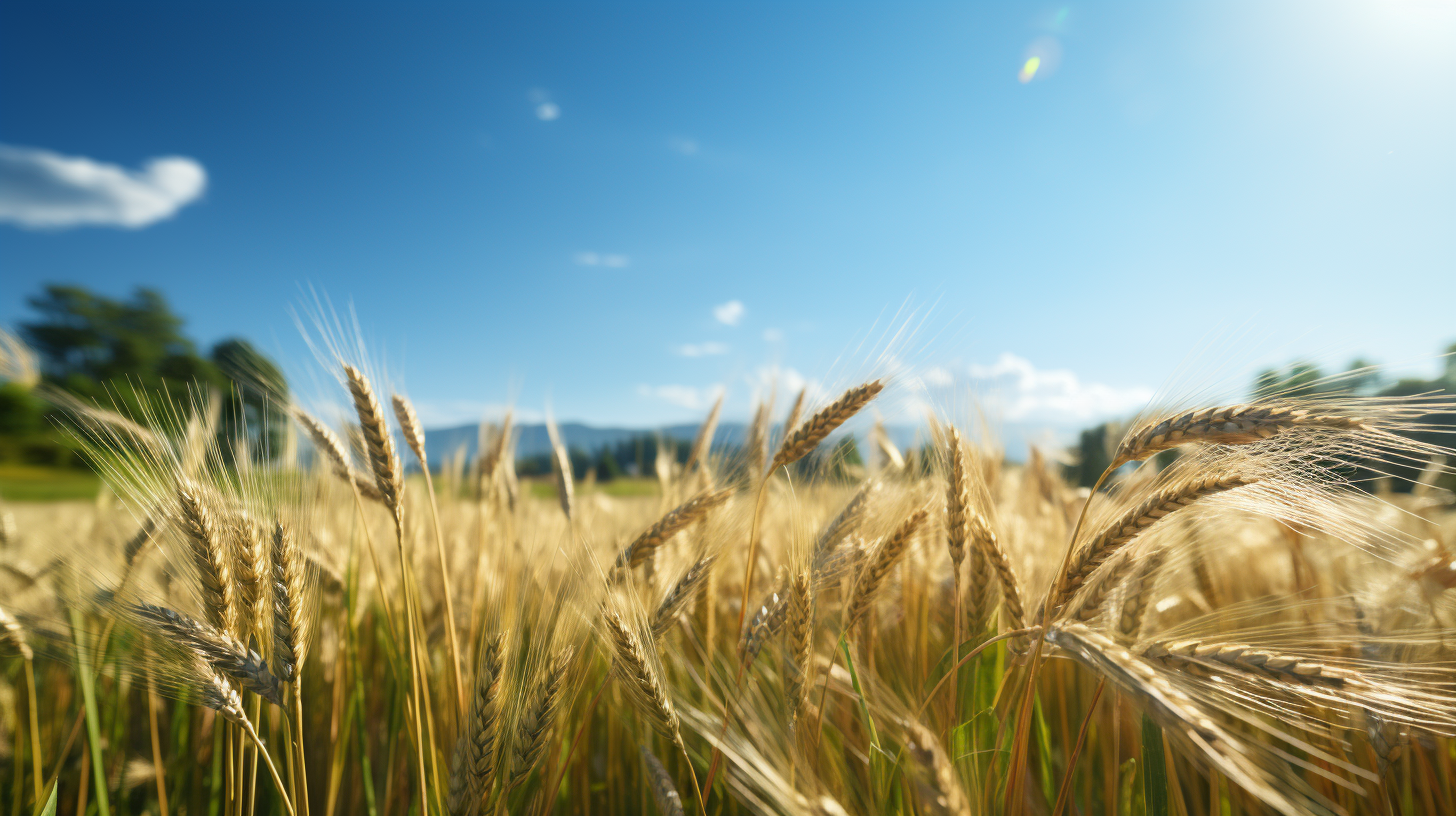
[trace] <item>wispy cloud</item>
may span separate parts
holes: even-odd
[[[47,150],[0,145],[0,220],[33,229],[61,229],[87,225],[110,226],[137,229],[173,217],[179,209],[198,199],[206,189],[207,173],[196,160],[182,157],[153,158],[137,171],[83,157],[64,156]]]
[[[729,350],[728,345],[720,342],[709,341],[697,344],[684,344],[676,349],[677,354],[686,357],[699,357],[726,354]]]
[[[766,398],[771,391],[776,392],[779,400],[793,399],[801,389],[806,391],[806,403],[811,408],[818,402],[822,402],[827,395],[822,385],[817,381],[808,379],[795,368],[776,365],[761,366],[750,373],[745,378],[752,391]]]
[[[628,266],[630,262],[629,258],[623,254],[603,253],[592,251],[577,252],[572,258],[578,265],[587,266],[601,266],[611,268],[622,268]]]
[[[664,401],[679,407],[692,410],[706,410],[723,390],[719,384],[700,388],[699,387],[671,384],[654,386],[642,384],[637,387],[637,393],[642,397]]]
[[[684,156],[691,156],[695,155],[699,152],[700,146],[696,140],[688,138],[678,137],[674,137],[668,140],[668,148]]]
[[[768,328],[763,331],[762,337],[765,342],[775,343],[783,341],[784,337],[782,330],[775,328]]]
[[[558,119],[561,114],[561,109],[552,99],[548,91],[539,88],[535,88],[528,92],[528,99],[533,106],[535,115],[539,120],[548,122]]]
[[[737,300],[731,300],[713,308],[713,316],[721,323],[731,326],[736,326],[743,317],[745,310],[743,303]]]
[[[972,365],[967,369],[974,389],[994,411],[1011,422],[1084,423],[1128,414],[1144,406],[1153,396],[1152,389],[1140,386],[1122,388],[1083,381],[1070,370],[1040,370],[1026,359],[1005,352],[990,366]],[[929,377],[925,377],[927,384],[934,384]]]

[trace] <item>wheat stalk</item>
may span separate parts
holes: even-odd
[[[973,541],[979,551],[985,558],[995,576],[1002,598],[1003,605],[1007,613],[1009,628],[1014,630],[1024,628],[1025,624],[1025,615],[1019,583],[1010,563],[1009,558],[986,518],[979,513],[973,513],[968,516],[971,523]]]
[[[883,390],[885,384],[880,379],[872,381],[848,390],[837,400],[815,414],[801,426],[786,435],[769,468],[770,472],[799,460],[812,451],[822,440],[861,410]]]
[[[879,589],[890,570],[906,552],[916,532],[928,517],[928,510],[922,509],[912,513],[883,541],[868,563],[862,567],[846,608],[844,632],[852,631],[868,612],[876,597]]]
[[[1137,638],[1152,602],[1161,568],[1165,559],[1165,551],[1159,548],[1141,558],[1127,582],[1118,620],[1118,630],[1125,638],[1133,640]]]
[[[859,529],[866,516],[871,496],[880,488],[880,482],[873,480],[864,482],[835,518],[825,525],[815,542],[812,558],[817,572],[840,544]]]
[[[448,806],[451,816],[464,816],[472,811],[474,805],[483,801],[490,795],[496,769],[495,753],[499,723],[499,696],[503,664],[504,634],[498,633],[486,638],[476,669],[476,675],[468,716],[463,725],[455,749],[449,786]]]
[[[796,575],[789,587],[787,626],[787,644],[786,693],[790,730],[794,729],[804,706],[812,656],[812,634],[814,623],[814,614],[810,575],[806,570]]]
[[[641,745],[639,749],[640,756],[647,771],[648,783],[659,812],[660,816],[683,816],[684,812],[681,797],[668,773],[662,764],[646,745]]]
[[[614,571],[631,569],[641,564],[661,546],[679,532],[705,516],[713,509],[727,502],[733,495],[733,489],[724,489],[700,494],[671,510],[639,536],[619,554],[614,565]]]
[[[231,566],[232,559],[221,535],[211,499],[205,496],[198,484],[189,480],[183,480],[177,490],[182,528],[202,585],[204,605],[208,622],[219,631],[231,633],[237,631],[236,587],[233,578]]]
[[[658,605],[652,619],[651,629],[655,638],[659,639],[666,635],[686,607],[705,585],[716,560],[716,555],[709,554],[696,561],[669,589]]]
[[[932,730],[917,721],[907,723],[909,734],[906,746],[910,754],[925,770],[931,782],[929,796],[922,796],[922,803],[928,806],[932,812],[949,816],[972,816],[970,801],[958,778],[955,766]]]
[[[305,639],[307,622],[305,605],[306,579],[305,562],[297,539],[290,527],[280,521],[275,523],[272,539],[273,588],[273,656],[279,675],[285,680],[293,680],[304,657],[307,644]]]
[[[648,714],[648,718],[654,729],[665,736],[680,750],[684,750],[677,713],[657,671],[649,660],[648,646],[636,635],[618,613],[607,610],[603,616],[609,639],[615,654],[615,667],[631,695]]]
[[[1258,479],[1236,472],[1205,475],[1191,478],[1158,491],[1091,536],[1087,542],[1071,559],[1050,593],[1047,606],[1056,614],[1066,601],[1109,557],[1167,516],[1189,506],[1206,497],[1252,484]]]
[[[205,661],[212,669],[238,681],[244,689],[251,691],[275,705],[282,706],[282,699],[279,681],[258,653],[250,649],[229,634],[173,610],[147,603],[134,603],[128,608],[135,616],[151,623],[171,638],[173,642],[189,648]]]
[[[144,547],[153,540],[157,528],[157,524],[154,517],[148,516],[143,522],[138,531],[123,545],[123,554],[124,562],[128,567],[133,566]]]
[[[561,699],[574,650],[572,646],[565,646],[557,653],[538,681],[518,722],[512,748],[508,790],[515,788],[526,781],[543,754]]]
[[[393,411],[400,426],[405,440],[408,446],[415,455],[423,468],[428,468],[425,450],[425,438],[423,430],[413,405],[407,398],[400,394],[393,394],[391,398]]]
[[[404,485],[401,461],[397,455],[382,407],[367,377],[355,366],[344,362],[343,367],[346,376],[348,389],[354,404],[367,455],[377,487],[385,505],[395,513],[397,525],[402,511],[402,496]]]
[[[1341,688],[1359,677],[1356,673],[1330,665],[1320,660],[1281,653],[1244,644],[1192,639],[1172,641],[1156,641],[1141,645],[1138,654],[1142,657],[1180,668],[1235,670],[1288,682]]]
[[[242,637],[252,636],[265,628],[269,615],[270,566],[268,548],[256,521],[243,509],[232,513],[229,525],[233,541],[239,592],[239,600],[242,612],[239,632]]]
[[[724,395],[720,393],[706,419],[700,426],[690,449],[690,453],[683,472],[688,473],[696,465],[706,469],[707,459],[717,427],[723,402]]]
[[[342,442],[333,431],[316,418],[299,408],[293,408],[293,414],[313,442],[315,449],[327,459],[335,475],[355,488],[363,498],[385,503],[384,496],[374,484],[354,471]]]
[[[1047,641],[1063,649],[1141,703],[1153,720],[1197,748],[1214,767],[1246,790],[1287,816],[1302,816],[1307,812],[1286,795],[1286,789],[1271,782],[1268,773],[1255,762],[1248,747],[1206,715],[1190,698],[1157,672],[1149,662],[1080,623],[1054,626],[1046,634]]]
[[[1297,408],[1291,405],[1237,404],[1195,410],[1149,422],[1125,436],[1115,453],[1109,471],[1128,462],[1139,461],[1157,452],[1188,443],[1242,445],[1261,441],[1295,428],[1317,428],[1341,431],[1355,431],[1368,429],[1366,422],[1358,417],[1321,412],[1311,408]]]
[[[7,640],[13,643],[26,661],[34,660],[34,652],[29,642],[24,629],[18,619],[4,609],[0,607],[0,643]]]

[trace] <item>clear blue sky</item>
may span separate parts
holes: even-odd
[[[814,377],[906,303],[930,315],[918,364],[1009,381],[1048,411],[1122,410],[1174,375],[1190,348],[1239,326],[1258,339],[1233,364],[1238,372],[1300,355],[1402,361],[1434,355],[1456,336],[1456,3],[1364,2],[1045,4],[478,4],[96,4],[5,2],[0,13],[0,247],[0,325],[24,319],[24,300],[47,281],[77,282],[120,297],[139,284],[162,288],[202,342],[238,334],[291,361],[307,357],[288,312],[310,283],[339,303],[353,301],[368,335],[433,423],[467,420],[511,398],[531,410],[550,400],[561,418],[642,426],[694,418],[714,385],[728,386],[730,414],[746,415],[753,373],[774,362]]]

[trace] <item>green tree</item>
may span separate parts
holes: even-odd
[[[224,377],[232,382],[236,399],[234,410],[225,415],[222,432],[227,439],[247,439],[252,458],[265,459],[281,450],[288,420],[285,409],[289,393],[286,381],[276,364],[243,339],[231,338],[215,344],[211,351],[211,362]],[[224,448],[231,453],[231,445]]]
[[[29,298],[29,306],[41,315],[38,321],[20,324],[24,338],[40,356],[45,379],[79,395],[99,398],[107,396],[106,389],[129,391],[131,386],[145,390],[185,390],[191,382],[223,388],[227,382],[211,362],[199,356],[191,340],[181,333],[183,319],[172,312],[161,292],[139,287],[128,300],[114,300],[75,286],[49,285],[40,296]]]
[[[597,478],[598,482],[608,482],[621,476],[623,472],[611,448],[605,446],[601,451],[596,466]]]
[[[237,400],[224,415],[219,442],[228,456],[233,452],[232,439],[243,435],[255,457],[275,453],[286,430],[287,385],[278,367],[246,341],[234,338],[218,343],[205,358],[182,330],[184,323],[158,291],[139,287],[125,300],[111,299],[78,286],[50,285],[28,302],[38,318],[20,325],[21,334],[40,359],[42,379],[48,386],[105,403],[119,402],[124,409],[136,410],[138,399],[186,400],[214,390]],[[0,398],[0,458],[16,458],[16,452],[30,461],[65,461],[65,439],[53,430],[47,417],[51,411],[36,397],[7,386]]]

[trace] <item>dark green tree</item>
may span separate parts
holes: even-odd
[[[611,448],[605,446],[601,451],[596,465],[597,481],[602,482],[608,482],[621,476],[623,472]]]

